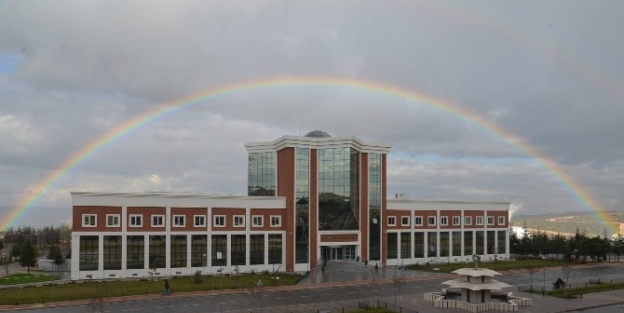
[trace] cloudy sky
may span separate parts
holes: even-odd
[[[437,200],[510,201],[523,214],[592,210],[535,156],[544,157],[586,192],[600,209],[621,211],[624,207],[624,49],[623,1],[220,1],[52,1],[0,0],[0,220],[3,225],[26,200],[34,199],[12,225],[59,225],[71,215],[70,191],[173,192],[244,195],[246,191],[246,142],[267,141],[320,128],[334,136],[354,135],[365,141],[387,143],[393,147],[388,164],[388,197],[400,192],[412,199]],[[276,79],[299,79],[308,77],[321,77],[377,84],[395,91],[384,94],[338,84],[285,86],[239,91],[194,105],[145,124],[102,148],[41,190],[42,181],[90,143],[150,110],[223,87]],[[470,112],[477,121],[439,109],[435,101]],[[403,91],[436,100],[417,101],[400,96]],[[483,125],[501,127],[509,138]]]

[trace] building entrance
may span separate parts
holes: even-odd
[[[349,245],[345,246],[321,246],[321,255],[323,259],[332,260],[355,260],[356,256],[356,245]]]

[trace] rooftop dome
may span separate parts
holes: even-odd
[[[317,138],[325,138],[330,137],[332,136],[323,131],[319,130],[313,130],[304,135],[304,137]]]

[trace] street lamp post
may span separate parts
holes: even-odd
[[[206,259],[207,255],[204,253],[202,257],[202,289],[204,289],[205,273]]]
[[[263,311],[263,307],[262,290],[263,284],[260,279],[259,281],[256,286],[257,286],[257,291],[260,298],[261,310],[260,312],[262,313]]]

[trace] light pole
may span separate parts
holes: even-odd
[[[205,271],[205,267],[207,262],[206,261],[207,255],[204,253],[202,257],[202,289],[204,289]]]
[[[260,279],[256,286],[257,286],[257,291],[260,298],[261,310],[260,312],[262,313],[263,311],[263,307],[262,290],[263,284]]]

